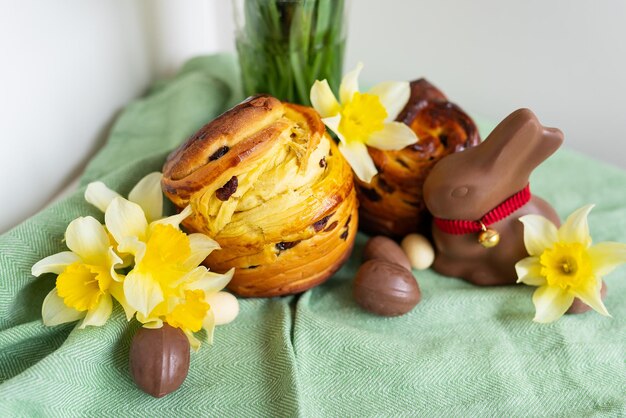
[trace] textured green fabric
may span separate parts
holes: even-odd
[[[104,416],[386,416],[409,415],[446,416],[618,416],[626,414],[626,303],[626,268],[619,269],[606,279],[609,291],[606,303],[613,319],[593,313],[565,317],[551,325],[533,324],[532,288],[523,285],[484,289],[430,272],[416,272],[423,294],[422,302],[410,313],[400,318],[381,318],[361,311],[351,297],[351,283],[365,238],[360,234],[351,261],[327,283],[298,297],[241,300],[241,314],[234,323],[216,329],[214,346],[206,345],[193,354],[188,378],[177,392],[157,400],[136,389],[128,374],[128,345],[138,325],[135,321],[128,325],[118,305],[105,327],[77,330],[74,323],[51,328],[41,325],[41,301],[54,284],[53,274],[35,278],[30,275],[31,264],[64,248],[62,237],[67,224],[78,215],[103,216],[83,201],[83,188],[0,237],[0,416],[79,415]],[[188,63],[175,79],[158,84],[146,97],[128,106],[115,124],[106,147],[90,162],[81,184],[98,178],[124,194],[146,173],[160,169],[168,151],[239,98],[236,67],[229,56],[199,58]],[[533,192],[549,199],[563,217],[587,202],[598,203],[589,220],[596,240],[626,240],[626,173],[562,149],[533,175]]]

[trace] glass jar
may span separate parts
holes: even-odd
[[[236,44],[242,76],[243,89],[246,96],[265,92],[287,102],[310,105],[309,95],[312,84],[317,80],[327,79],[333,91],[337,92],[341,80],[347,28],[348,0],[233,0],[236,30]]]

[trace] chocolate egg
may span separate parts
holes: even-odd
[[[410,271],[397,264],[378,259],[373,259],[364,263],[358,270],[354,284],[353,293],[356,302],[363,308],[378,315],[387,316],[396,316],[405,314],[414,308],[421,298],[421,293],[416,280]]]
[[[137,386],[145,392],[155,397],[159,398],[178,389],[187,376],[190,360],[190,347],[188,339],[180,329],[165,324],[160,328],[156,329],[140,328],[133,338],[130,349],[130,368],[131,374]]]
[[[570,308],[565,312],[568,314],[578,314],[586,312],[592,309],[592,308],[583,302],[579,298],[575,298]],[[603,281],[601,289],[601,299],[604,300],[606,296],[607,288],[605,283]]]
[[[411,271],[411,264],[407,256],[401,247],[396,242],[389,238],[384,236],[375,236],[367,242],[363,250],[363,262],[373,259],[379,259],[391,262],[400,265],[410,271]]]

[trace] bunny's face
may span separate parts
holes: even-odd
[[[446,156],[435,165],[424,184],[424,198],[426,206],[435,217],[446,219],[479,220],[484,214],[515,193],[524,188],[533,169],[556,151],[563,141],[563,134],[557,129],[543,127],[529,109],[521,109],[512,113],[497,126],[484,142],[473,148]]]
[[[447,219],[479,219],[489,208],[485,209],[489,204],[491,191],[498,186],[499,177],[489,175],[489,171],[485,171],[476,166],[474,158],[460,158],[461,154],[471,153],[472,149],[458,153],[459,157],[453,158],[456,154],[451,155],[441,160],[432,170],[424,185],[424,197],[426,206],[434,216]]]

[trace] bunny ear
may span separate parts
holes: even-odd
[[[508,173],[514,175],[522,183],[526,181],[531,172],[557,150],[563,142],[563,135],[561,131],[555,128],[545,128],[538,120],[532,111],[528,109],[519,109],[507,116],[493,131],[480,147],[484,147],[483,153],[487,164],[491,165],[495,173]]]

